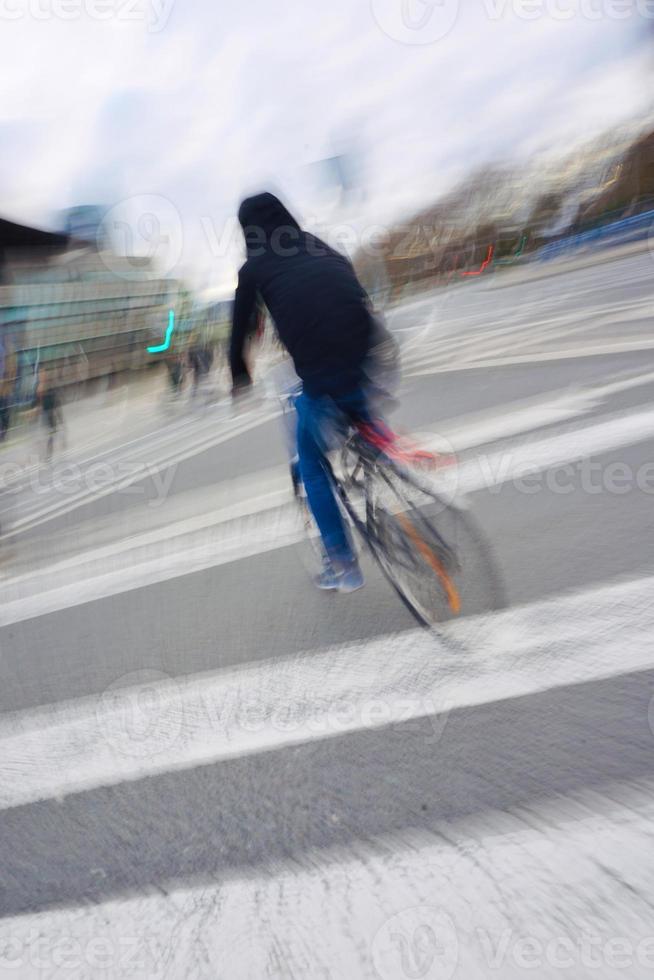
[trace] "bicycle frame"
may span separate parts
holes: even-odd
[[[407,471],[374,447],[356,437],[355,448],[358,457],[355,471],[361,468],[363,472],[363,492],[365,503],[365,520],[361,520],[350,499],[345,484],[337,478],[329,460],[325,456],[325,463],[329,477],[341,503],[353,525],[364,540],[368,543],[372,540],[378,542],[379,540],[375,530],[374,507],[372,484],[376,478],[383,480],[386,484],[404,504],[404,509],[408,510],[410,506],[398,487],[393,485],[387,471],[429,496],[434,497],[433,493],[425,488]],[[431,536],[436,536],[440,562],[455,568],[458,563],[455,553],[434,527],[430,526]]]

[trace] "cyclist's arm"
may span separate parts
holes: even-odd
[[[234,302],[232,327],[229,356],[233,385],[234,389],[251,384],[251,380],[247,365],[244,358],[244,348],[247,339],[252,330],[257,304],[257,291],[254,279],[246,265],[240,270],[239,279]]]

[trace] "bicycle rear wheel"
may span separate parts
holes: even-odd
[[[367,495],[369,500],[366,533],[369,545],[381,569],[406,606],[423,625],[434,626],[456,617],[491,611],[504,605],[504,592],[500,573],[489,545],[473,516],[466,510],[445,500],[404,472],[397,470],[388,464],[379,463],[368,479]]]

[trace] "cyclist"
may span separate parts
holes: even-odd
[[[302,228],[278,198],[270,193],[263,193],[243,200],[238,215],[245,239],[247,259],[240,271],[234,304],[230,351],[230,363],[235,397],[252,383],[244,355],[246,340],[256,328],[259,303],[266,305],[280,338],[290,354],[304,389],[297,401],[298,426],[297,435],[300,473],[328,560],[316,581],[318,588],[350,593],[365,584],[323,461],[330,433],[339,418],[371,424],[364,386],[366,360],[373,339],[374,327],[368,298],[348,259]]]

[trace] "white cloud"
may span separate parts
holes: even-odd
[[[125,0],[111,0],[115,16],[102,22],[83,12],[93,0],[79,0],[76,20],[36,19],[28,12],[38,0],[22,0],[25,17],[0,21],[0,136],[2,142],[0,211],[8,216],[46,224],[57,209],[77,203],[113,203],[122,196],[161,195],[183,219],[182,270],[198,281],[229,281],[239,257],[238,247],[218,256],[203,230],[203,217],[220,233],[243,193],[273,181],[305,215],[326,216],[332,206],[328,193],[316,194],[314,161],[333,152],[344,139],[357,146],[357,161],[365,178],[365,195],[358,204],[357,220],[382,220],[428,202],[475,164],[593,134],[648,106],[646,74],[652,69],[638,40],[646,25],[640,18],[588,20],[578,13],[568,21],[549,15],[523,20],[516,0],[494,7],[489,1],[463,5],[451,32],[433,44],[401,44],[384,34],[371,14],[369,0],[337,0],[319,6],[300,0],[251,0],[242,6],[177,0],[157,33],[150,30],[154,0],[140,0],[141,21],[124,20]],[[62,0],[39,0],[41,12],[46,11]],[[496,20],[483,11],[504,11]]]

